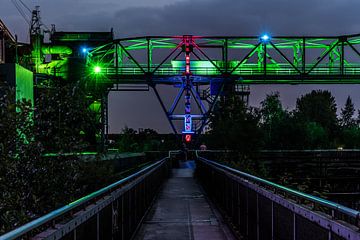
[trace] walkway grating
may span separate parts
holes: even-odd
[[[135,239],[139,240],[212,240],[235,239],[220,218],[206,198],[202,189],[193,177],[193,169],[185,168],[173,169],[172,175],[164,185],[155,202],[145,219]]]

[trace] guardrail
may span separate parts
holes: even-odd
[[[215,203],[226,215],[235,228],[239,231],[240,235],[246,239],[305,239],[309,240],[314,239],[347,239],[349,240],[360,239],[359,225],[360,217],[360,212],[330,201],[297,191],[285,187],[218,163],[198,156],[196,173],[210,197]]]
[[[262,75],[265,73],[268,75],[301,75],[301,72],[290,65],[278,64],[280,65],[269,67],[265,71],[263,67],[260,67],[256,64],[247,64],[242,67],[237,68],[232,74],[235,75]],[[330,67],[325,65],[312,69],[312,65],[307,65],[305,72],[310,75],[331,75],[335,76],[342,75],[360,75],[360,65],[346,67],[341,71],[339,67]],[[143,75],[144,71],[140,68],[136,64],[119,67],[107,67],[102,69],[102,74],[111,75],[115,75],[119,74],[124,75]],[[157,69],[154,67],[150,69],[150,73],[156,69],[155,75],[181,75],[185,71],[185,67],[173,67],[169,65],[165,65]],[[219,70],[215,67],[211,66],[212,67],[191,67],[191,72],[195,75],[220,75],[227,69],[224,67],[219,67]],[[143,69],[147,69],[147,66],[143,65]]]
[[[0,240],[25,239],[111,239],[130,239],[138,226],[154,198],[157,191],[164,179],[168,176],[169,166],[168,158],[166,157],[125,178],[56,210],[51,212],[4,235],[0,236]]]

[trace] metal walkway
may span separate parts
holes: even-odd
[[[172,175],[164,185],[154,204],[145,218],[143,223],[135,239],[140,240],[144,239],[149,240],[155,239],[158,240],[185,240],[189,239],[194,240],[213,239],[211,240],[235,239],[223,223],[221,218],[216,212],[206,198],[202,189],[193,177],[193,169],[184,168],[173,169]]]

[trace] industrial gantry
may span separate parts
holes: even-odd
[[[159,101],[174,132],[179,133],[173,121],[178,120],[184,121],[183,134],[202,133],[220,96],[226,95],[228,91],[238,92],[245,95],[249,93],[248,84],[360,84],[360,35],[334,36],[271,36],[267,34],[259,36],[221,36],[207,37],[186,35],[182,36],[152,36],[118,39],[92,49],[87,52],[87,68],[86,77],[91,78],[96,78],[96,82],[107,86],[108,91],[125,90],[147,89],[152,88]],[[166,107],[157,89],[160,84],[172,85],[180,89],[170,108]],[[183,95],[185,99],[185,111],[179,115],[174,112]],[[201,114],[192,114],[190,104],[193,99]]]

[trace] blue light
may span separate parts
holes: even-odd
[[[260,38],[262,42],[268,42],[270,40],[270,36],[267,34],[265,34],[260,37]]]
[[[85,53],[89,52],[88,51],[88,49],[84,47],[83,49],[82,47],[82,52]]]

